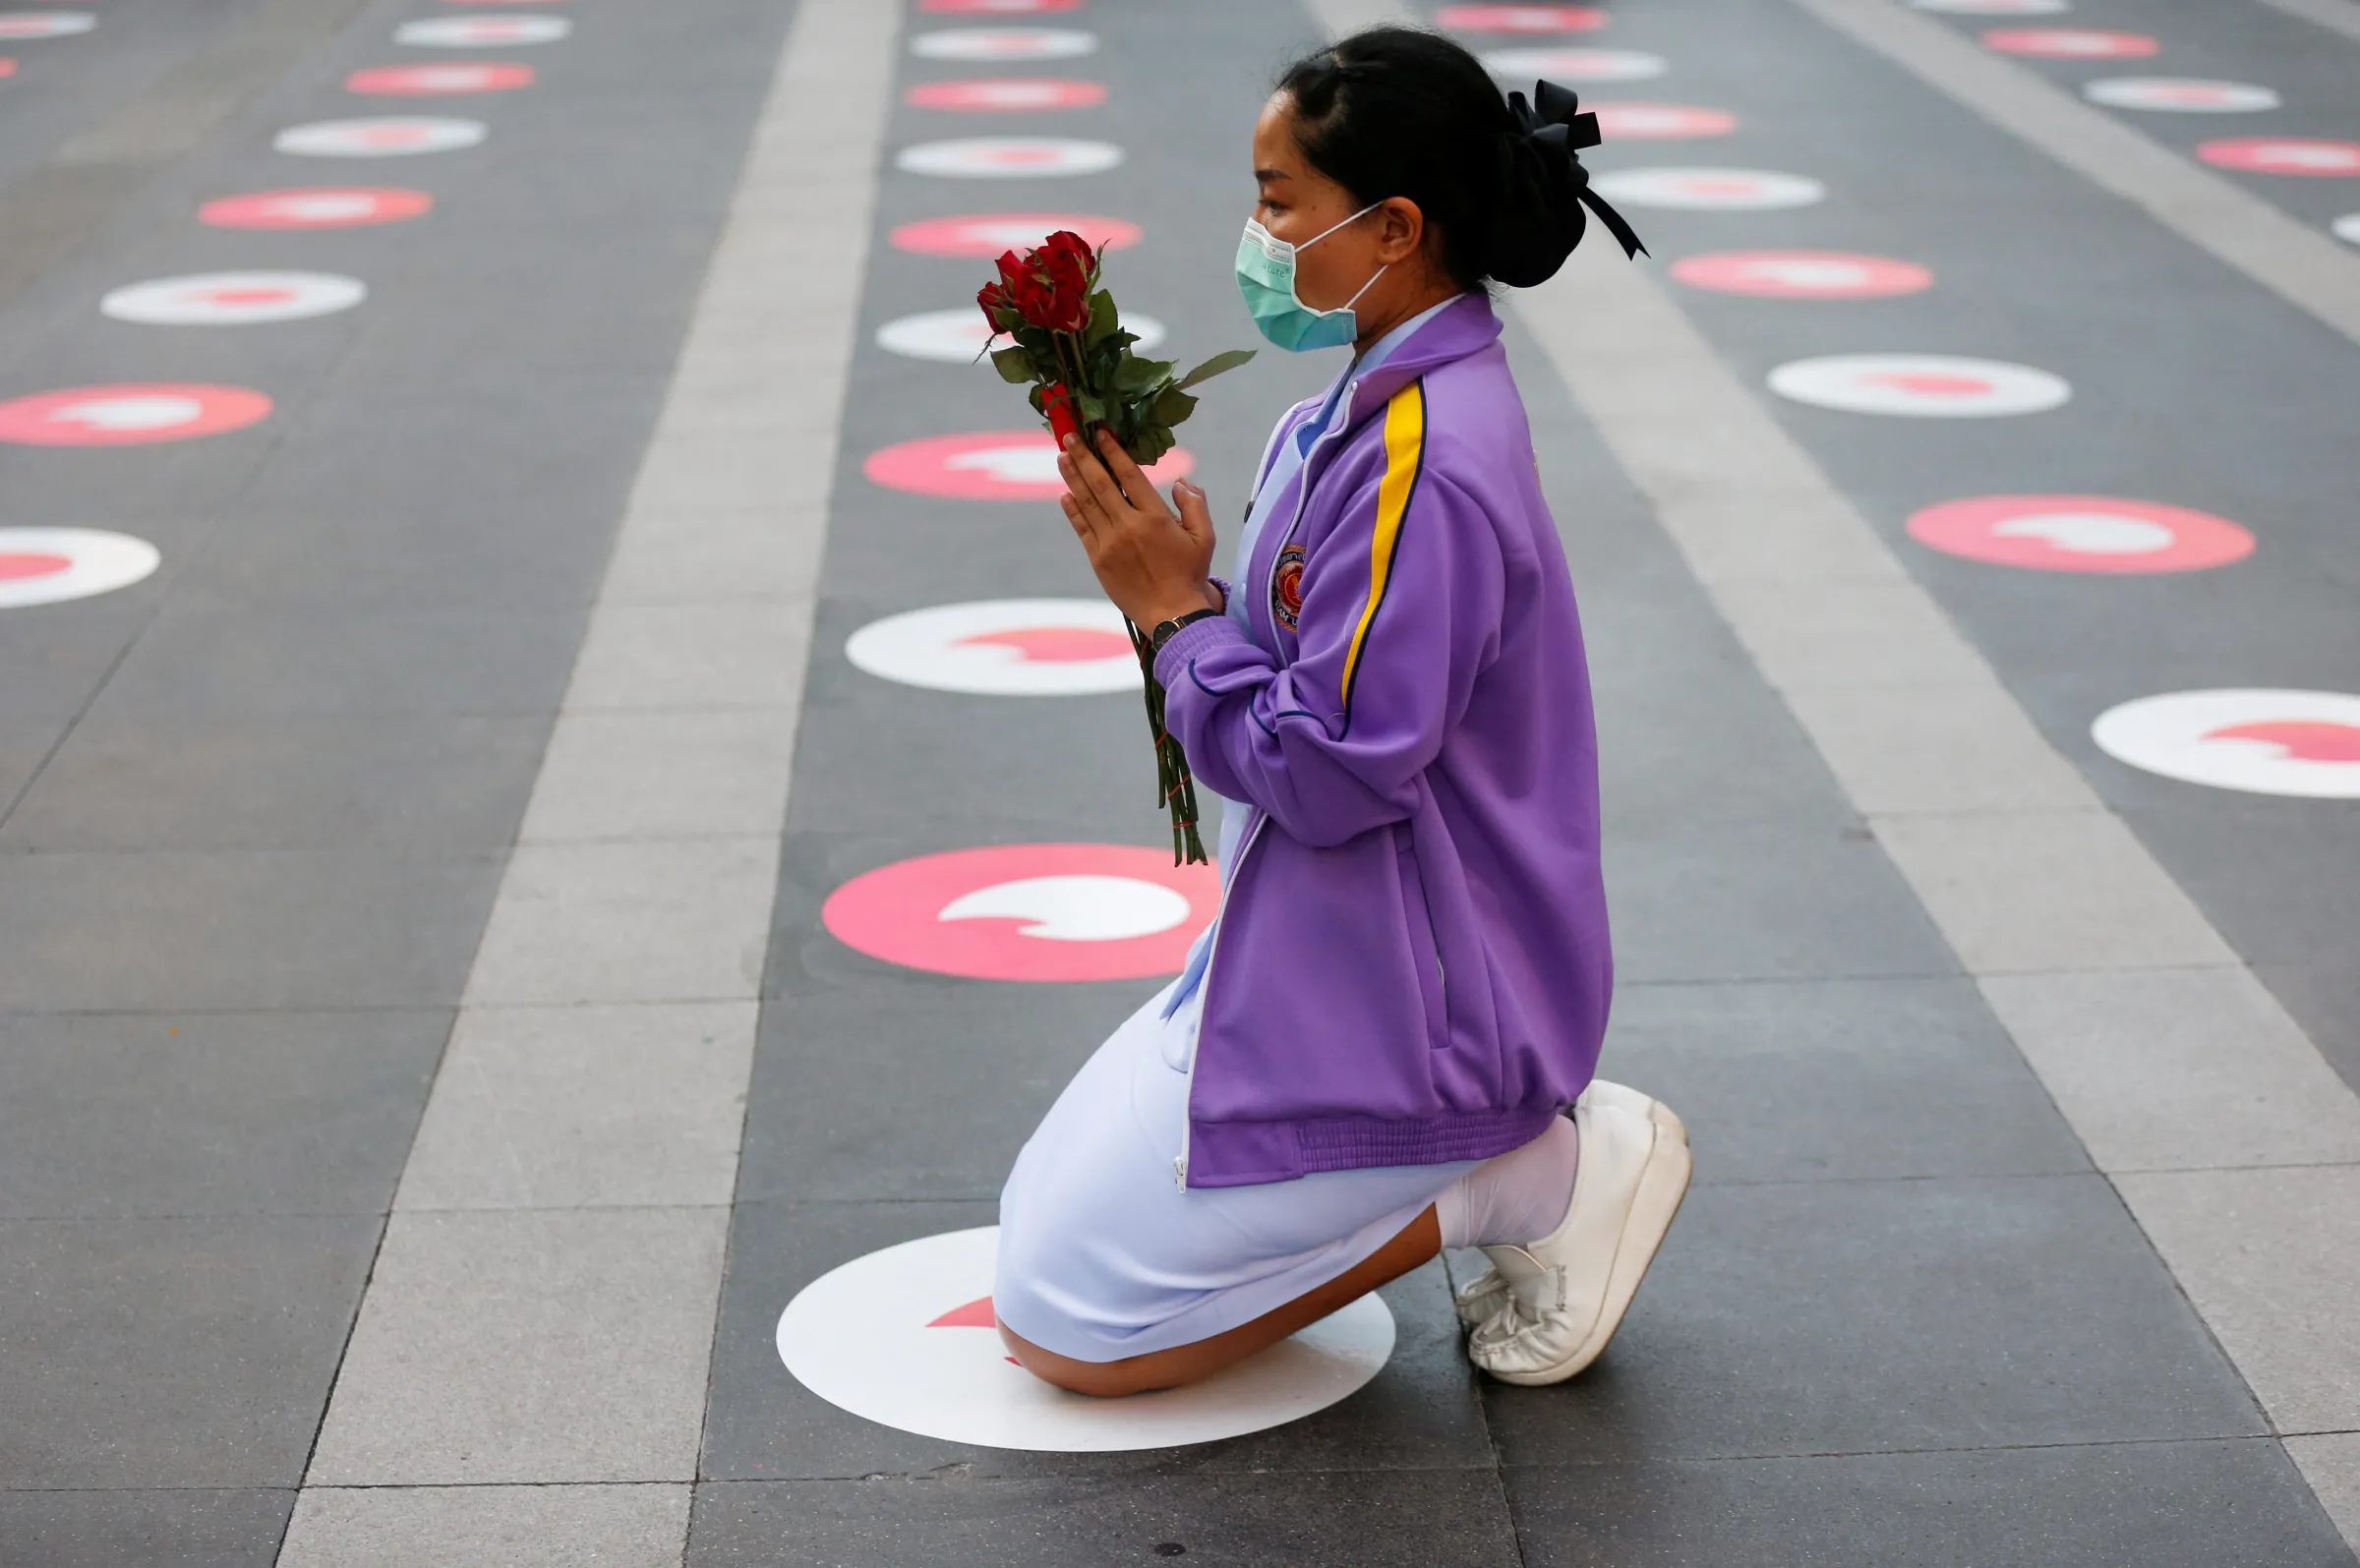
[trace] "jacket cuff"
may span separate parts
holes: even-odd
[[[1229,614],[1223,613],[1205,617],[1182,628],[1170,638],[1156,657],[1154,668],[1156,679],[1169,693],[1186,680],[1186,671],[1191,661],[1221,643],[1248,640],[1244,631]]]

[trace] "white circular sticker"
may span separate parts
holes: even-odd
[[[20,12],[0,13],[0,41],[27,41],[77,34],[91,30],[95,24],[93,13],[75,11]]]
[[[2160,694],[2120,704],[2099,716],[2092,726],[2093,738],[2102,751],[2128,765],[2183,782],[2251,792],[2310,798],[2360,798],[2360,695],[2313,690],[2262,689],[2212,689]]]
[[[965,307],[902,317],[881,326],[875,338],[880,346],[891,352],[914,359],[963,364],[975,361],[984,352],[991,330],[976,308]],[[1137,336],[1136,349],[1143,352],[1154,349],[1167,336],[1164,326],[1154,319],[1135,312],[1123,315],[1122,326]]]
[[[1483,62],[1494,75],[1516,82],[1543,79],[1560,82],[1606,83],[1645,80],[1661,76],[1670,68],[1664,56],[1639,51],[1599,49],[1533,49],[1495,50],[1482,55]]]
[[[478,16],[436,18],[402,24],[393,34],[396,43],[427,47],[468,48],[538,44],[563,39],[572,31],[572,21],[560,16]]]
[[[964,62],[1064,59],[1090,55],[1097,49],[1096,35],[1081,29],[1021,28],[970,28],[935,30],[914,35],[910,43],[913,53],[922,58]]]
[[[2336,218],[2331,225],[2331,232],[2342,240],[2360,246],[2360,211]]]
[[[2236,113],[2268,110],[2281,106],[2280,94],[2266,87],[2232,82],[2190,79],[2151,78],[2108,78],[2090,81],[2083,86],[2084,94],[2094,102],[2112,107],[2185,113]]]
[[[438,117],[384,117],[315,122],[291,127],[278,133],[271,145],[280,152],[312,156],[384,157],[438,152],[474,146],[484,141],[489,129],[482,121]]]
[[[1885,354],[1833,356],[1789,362],[1770,373],[1771,389],[1796,401],[1838,411],[1912,417],[1992,417],[2044,411],[2065,403],[2072,393],[2068,382],[2050,373],[2016,364],[1941,355]]]
[[[87,598],[129,586],[152,574],[161,559],[157,549],[145,540],[113,532],[73,528],[0,528],[0,610]]]
[[[2069,0],[1909,0],[1913,7],[1923,11],[1975,15],[2028,15],[2060,13],[2069,10]]]
[[[1114,1452],[1176,1447],[1242,1435],[1299,1420],[1338,1402],[1370,1382],[1389,1360],[1396,1336],[1392,1316],[1380,1298],[1369,1294],[1250,1360],[1195,1384],[1117,1399],[1095,1399],[1059,1390],[1013,1364],[1000,1340],[991,1307],[997,1227],[924,1237],[856,1258],[803,1287],[778,1318],[775,1343],[786,1368],[817,1396],[867,1421],[945,1441],[1041,1452]]]
[[[1823,201],[1827,192],[1820,182],[1803,176],[1768,171],[1707,167],[1653,167],[1615,171],[1597,176],[1591,183],[1598,193],[1613,203],[1645,207],[1703,210],[1756,210],[1800,206]]]
[[[359,304],[368,292],[362,281],[338,274],[301,271],[242,271],[199,274],[153,280],[114,289],[101,299],[100,312],[111,319],[144,324],[235,325],[288,320],[336,313]]]
[[[953,178],[1013,178],[1085,175],[1106,171],[1123,163],[1123,149],[1111,144],[1088,140],[1053,138],[974,138],[918,144],[903,149],[896,157],[897,167],[906,172]]]
[[[994,695],[1079,695],[1136,690],[1142,683],[1140,667],[1120,611],[1103,600],[1032,599],[958,603],[895,614],[864,625],[847,641],[846,656],[857,668],[879,677],[929,689]]]

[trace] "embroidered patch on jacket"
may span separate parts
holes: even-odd
[[[1306,552],[1302,544],[1288,544],[1280,550],[1271,578],[1271,610],[1276,623],[1290,630],[1296,629],[1302,601],[1301,582]]]

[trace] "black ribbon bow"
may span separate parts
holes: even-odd
[[[1510,92],[1507,102],[1519,136],[1537,149],[1563,158],[1570,172],[1580,203],[1596,214],[1631,258],[1646,250],[1626,220],[1590,186],[1589,171],[1580,163],[1579,150],[1601,145],[1604,138],[1595,112],[1579,111],[1576,91],[1539,80],[1530,105],[1521,92]]]

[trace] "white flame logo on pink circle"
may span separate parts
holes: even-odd
[[[1932,273],[1922,265],[1894,259],[1851,253],[1787,251],[1711,253],[1680,260],[1670,269],[1676,280],[1692,287],[1750,296],[1799,299],[1849,299],[1887,297],[1918,292],[1932,286]]]
[[[2152,57],[2159,51],[2158,39],[2146,34],[2079,29],[2027,29],[1996,30],[1983,34],[1983,44],[1996,52],[2037,58],[2082,59]]]
[[[206,203],[199,210],[199,220],[212,227],[277,229],[353,226],[399,221],[430,211],[433,200],[426,193],[398,188],[316,188],[256,193],[222,198]]]
[[[861,627],[846,643],[847,660],[870,675],[917,687],[975,694],[1019,696],[1068,696],[1138,690],[1142,676],[1121,613],[1103,600],[1017,599],[942,605],[887,616]]]
[[[1907,530],[1917,542],[1943,552],[1987,563],[2040,570],[2112,575],[2183,572],[2217,567],[2245,558],[2255,550],[2254,535],[2236,523],[2204,511],[2137,499],[2090,494],[1998,494],[1963,498],[1923,509],[1910,517]]]
[[[1444,7],[1434,18],[1442,28],[1464,30],[1531,34],[1546,34],[1594,30],[1607,26],[1609,19],[1606,12],[1592,7],[1553,4],[1457,4]]]
[[[901,491],[959,499],[999,500],[1053,500],[1066,492],[1056,468],[1057,449],[1044,430],[1022,430],[971,433],[906,441],[877,451],[864,461],[863,472],[872,482]],[[1146,471],[1150,480],[1160,486],[1187,475],[1194,465],[1187,448],[1175,448]]]
[[[1103,84],[1067,79],[1037,78],[1004,78],[915,84],[905,92],[905,100],[916,107],[965,112],[1032,112],[1090,107],[1105,102],[1107,93]]]
[[[1047,212],[974,214],[920,220],[896,227],[889,237],[896,247],[907,252],[934,256],[994,259],[1007,250],[1038,245],[1047,235],[1060,230],[1074,231],[1094,245],[1121,251],[1138,245],[1144,233],[1136,223],[1099,214]]]
[[[243,428],[266,418],[273,405],[266,395],[247,388],[204,383],[120,383],[51,390],[0,402],[0,441],[44,446],[114,445],[194,438]]]
[[[2360,799],[2360,694],[2298,689],[2233,688],[2167,693],[2129,701],[2102,713],[2091,727],[2095,744],[2118,761],[2173,780],[2249,792],[2318,799]]]
[[[2360,143],[2296,138],[2242,138],[2204,143],[2196,149],[2199,157],[2210,164],[2243,171],[2306,177],[2360,177]]]

